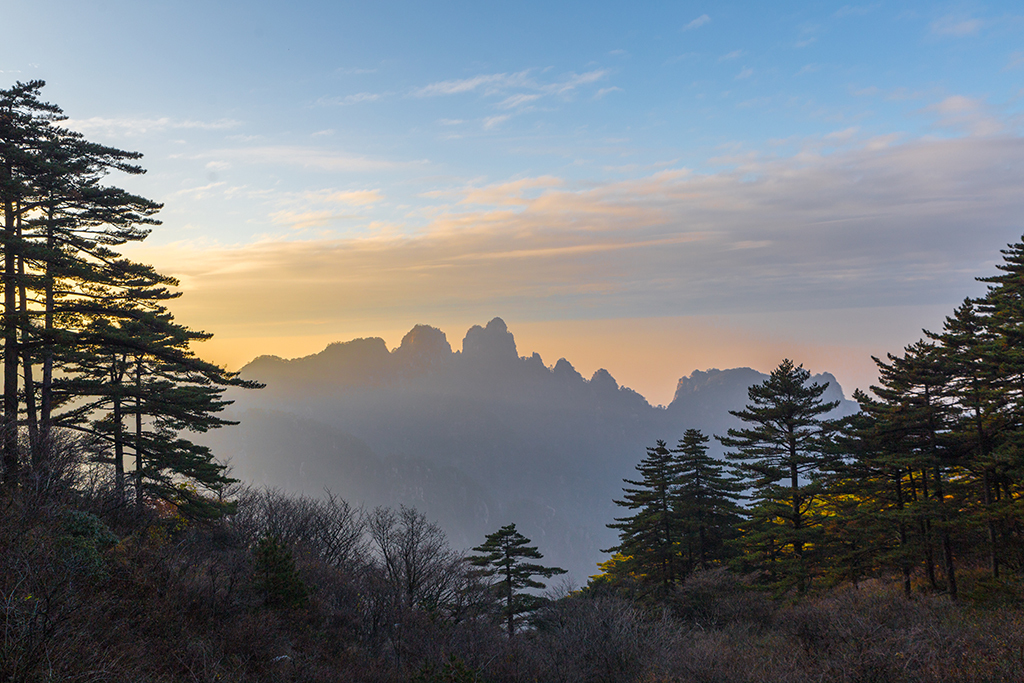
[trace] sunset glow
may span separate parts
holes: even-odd
[[[89,139],[143,152],[148,175],[115,182],[164,203],[163,225],[125,253],[179,278],[184,295],[172,308],[183,323],[216,334],[199,352],[234,369],[263,353],[291,357],[316,353],[329,342],[379,335],[392,347],[418,322],[440,327],[457,350],[468,327],[501,315],[516,336],[519,354],[538,352],[549,366],[564,355],[587,377],[601,366],[656,404],[670,402],[676,379],[696,369],[750,366],[766,372],[788,355],[815,372],[833,372],[849,394],[874,380],[871,356],[900,351],[981,287],[973,278],[992,274],[1000,248],[1024,233],[1023,17],[1014,3],[936,6],[931,3],[745,6],[517,3],[503,8],[393,3],[108,3],[98,12],[64,0],[43,0],[4,11],[11,27],[45,14],[46,36],[22,30],[0,42],[0,72],[8,83],[38,78]]]

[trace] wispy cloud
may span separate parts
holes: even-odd
[[[114,118],[93,117],[84,119],[69,119],[64,123],[70,128],[86,134],[100,134],[133,137],[171,130],[227,130],[241,126],[242,122],[232,119],[220,119],[213,121],[204,121],[189,119],[177,119],[169,117],[149,118]]]
[[[594,99],[600,99],[604,97],[604,96],[613,92],[621,92],[624,90],[622,88],[615,86],[611,86],[613,87],[602,88],[594,95]]]
[[[293,210],[282,210],[268,214],[271,221],[277,224],[287,226],[293,230],[300,231],[311,228],[328,226],[353,217],[349,214],[326,210],[297,211]]]
[[[719,62],[723,62],[737,59],[741,57],[745,54],[742,50],[735,50],[719,57],[718,60]]]
[[[499,115],[485,118],[483,122],[483,128],[487,130],[493,129],[511,118],[511,115]]]
[[[930,30],[935,35],[960,37],[977,35],[983,26],[983,21],[976,18],[966,18],[952,15],[948,15],[935,20],[930,25]]]
[[[542,176],[540,177],[528,178],[476,188],[468,188],[463,191],[463,197],[460,201],[461,204],[474,204],[498,206],[525,205],[530,201],[527,195],[530,191],[541,190],[547,190],[564,185],[564,180],[553,176]]]
[[[752,76],[754,72],[752,68],[744,67],[735,77],[736,80],[740,80],[748,78]]]
[[[711,20],[710,16],[706,14],[702,14],[702,15],[694,19],[687,24],[683,27],[683,31],[687,31],[695,29],[700,27],[712,21]]]
[[[365,211],[384,200],[384,196],[379,189],[361,190],[323,189],[303,192],[278,194],[271,198],[272,203],[282,208],[270,212],[268,216],[273,223],[288,226],[291,230],[300,232],[319,227],[325,227],[358,219],[366,221]]]
[[[408,161],[398,161],[354,155],[336,151],[314,147],[279,145],[215,149],[192,157],[198,159],[211,158],[239,163],[275,166],[294,166],[310,168],[326,171],[353,172],[391,170],[426,165],[426,160]]]
[[[1007,70],[1018,68],[1024,66],[1024,51],[1016,51],[1011,54],[1008,62],[1004,69]]]
[[[510,91],[519,90],[542,95],[565,95],[584,85],[591,84],[606,78],[609,74],[608,70],[598,69],[579,74],[570,73],[562,79],[549,82],[541,82],[530,76],[530,69],[516,73],[484,74],[465,79],[436,82],[414,90],[412,94],[417,97],[429,97],[460,94],[480,91],[485,95],[508,95]]]
[[[382,202],[384,197],[379,189],[365,190],[344,190],[326,189],[328,190],[308,191],[300,194],[302,201],[332,204],[339,204],[356,207],[364,207]]]
[[[496,129],[516,115],[535,110],[535,105],[545,98],[571,98],[583,87],[595,84],[607,78],[610,72],[605,69],[596,69],[582,73],[569,73],[558,79],[546,81],[532,75],[532,69],[514,73],[484,74],[464,79],[439,81],[411,91],[413,97],[436,97],[475,93],[485,97],[502,97],[499,101],[490,103],[491,107],[509,112],[483,117],[482,128],[489,131]],[[594,100],[618,88],[599,88]],[[441,119],[442,125],[451,125],[451,119]]]
[[[936,125],[942,128],[948,128],[974,136],[992,136],[1001,134],[1006,131],[1006,126],[1000,119],[991,112],[989,106],[982,100],[957,95],[947,97],[938,103],[925,107],[923,111],[936,116]]]
[[[527,94],[522,93],[518,94],[512,95],[496,105],[500,108],[507,109],[522,107],[535,101],[542,96],[538,94]]]
[[[184,188],[171,193],[170,197],[175,197],[188,198],[192,200],[199,200],[218,195],[222,195],[227,187],[225,182],[221,181],[219,182],[213,182],[200,186],[196,186]]]
[[[318,104],[323,105],[343,106],[377,101],[383,96],[379,93],[359,92],[345,96],[331,97],[323,97],[316,101]]]
[[[528,71],[516,73],[484,74],[465,79],[449,80],[436,82],[414,90],[412,94],[417,97],[427,97],[458,94],[482,90],[486,93],[497,92],[504,89],[524,86],[529,84]]]

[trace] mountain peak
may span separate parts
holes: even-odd
[[[505,323],[499,316],[489,322],[486,327],[475,325],[468,330],[464,339],[462,352],[464,357],[484,361],[505,361],[518,359],[518,354],[513,334],[509,332]]]

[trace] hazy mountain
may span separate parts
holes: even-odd
[[[512,520],[541,547],[549,562],[568,568],[578,583],[594,572],[602,549],[615,544],[616,535],[604,526],[621,512],[612,502],[648,446],[660,438],[673,444],[688,427],[719,435],[739,423],[727,413],[746,405],[747,387],[767,377],[749,368],[697,371],[679,381],[673,402],[666,408],[652,407],[639,393],[622,386],[604,369],[586,379],[564,358],[548,368],[538,354],[520,356],[513,336],[497,317],[484,327],[474,326],[466,333],[461,350],[453,351],[443,331],[419,324],[392,351],[378,337],[332,344],[318,354],[291,360],[268,356],[257,358],[241,370],[244,377],[267,383],[262,391],[233,392],[232,416],[242,424],[210,435],[210,443],[233,464],[235,477],[314,495],[326,487],[351,501],[373,505],[413,505],[441,523],[457,546],[468,547],[482,543],[485,534]],[[830,383],[828,399],[842,399],[842,391],[830,374],[815,376],[814,381]],[[856,406],[845,400],[838,412],[850,413]]]

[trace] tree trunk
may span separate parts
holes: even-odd
[[[24,262],[23,257],[19,256],[17,266],[19,278],[19,302],[21,337],[21,356],[22,362],[27,425],[32,466],[32,470],[36,476],[41,475],[42,457],[39,440],[37,412],[36,407],[35,386],[32,363],[30,321],[28,309]],[[22,227],[19,207],[18,226],[18,239],[22,239]]]
[[[999,578],[1000,570],[998,552],[998,539],[995,519],[993,517],[993,510],[994,504],[992,486],[992,472],[990,468],[986,468],[983,473],[983,484],[984,502],[986,514],[987,537],[989,548],[989,560],[990,570],[993,578]]]
[[[53,225],[53,208],[49,207],[47,217],[47,258],[45,266],[44,286],[45,290],[42,381],[40,395],[40,440],[43,451],[48,455],[51,442],[52,396],[52,382],[54,359],[53,345],[54,319],[54,263],[56,243]]]
[[[905,507],[904,496],[902,486],[902,471],[900,471],[895,481],[897,500],[897,509],[899,512],[899,541],[903,554],[900,559],[901,568],[903,577],[903,589],[906,597],[911,597],[911,576],[910,565],[907,559],[907,550],[908,540],[906,522],[903,515]]]
[[[2,277],[4,293],[4,306],[0,322],[2,322],[4,343],[4,369],[2,441],[2,456],[4,467],[4,483],[11,488],[19,481],[18,424],[18,376],[19,356],[17,330],[16,215],[13,199],[6,198],[4,204],[4,261]],[[4,181],[10,181],[12,173],[9,164],[5,168]]]
[[[952,600],[956,601],[958,596],[954,560],[949,529],[949,521],[946,509],[942,485],[942,474],[940,466],[936,465],[934,469],[935,483],[935,494],[940,507],[940,518],[942,522],[942,540],[944,567],[947,581],[947,589]]]
[[[115,482],[116,496],[119,503],[123,503],[125,499],[125,485],[124,452],[122,414],[120,373],[118,366],[118,360],[115,354],[112,358],[111,378],[112,382],[113,416],[115,475]]]
[[[136,503],[141,511],[143,503],[143,457],[142,404],[142,357],[137,357],[136,362],[136,388],[135,411],[135,457],[136,491]]]

